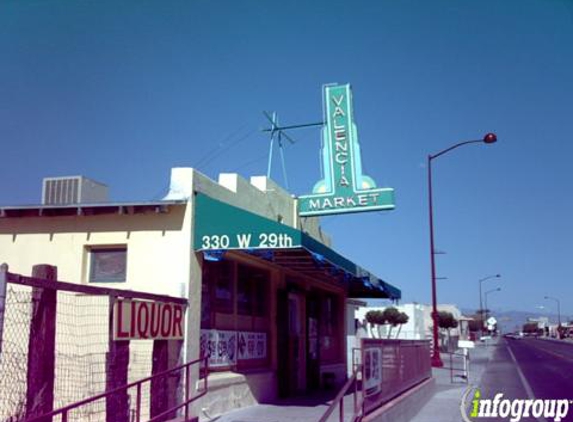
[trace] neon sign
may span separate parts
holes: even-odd
[[[322,130],[322,158],[324,173],[324,178],[315,184],[312,194],[298,197],[299,216],[314,216],[356,212],[390,210],[394,208],[394,190],[390,188],[377,188],[374,180],[362,173],[361,156],[356,127],[354,121],[352,103],[352,95],[350,85],[328,85],[324,87],[324,111],[326,123]]]

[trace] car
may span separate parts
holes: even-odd
[[[504,338],[509,339],[516,339],[516,340],[521,338],[521,337],[520,333],[506,333],[505,335],[504,333]]]

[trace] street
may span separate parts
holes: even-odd
[[[536,398],[551,399],[573,399],[573,344],[561,342],[536,339],[523,339],[519,340],[508,340],[507,342],[516,359]]]
[[[480,383],[483,398],[492,398],[498,393],[503,393],[505,399],[573,399],[573,345],[556,341],[527,338],[522,339],[514,339],[500,340],[497,346],[491,345],[496,348]],[[564,421],[573,421],[573,408],[563,420]],[[522,421],[535,421],[535,418],[523,418]],[[542,421],[546,420],[550,421],[554,418],[538,418]],[[499,419],[486,419],[490,420],[501,420]]]

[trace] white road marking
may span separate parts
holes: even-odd
[[[525,389],[529,399],[534,400],[536,399],[530,385],[524,375],[517,360],[516,359],[508,343],[506,341],[506,347],[509,352],[511,357],[514,362],[518,372],[521,381]],[[536,419],[540,422],[548,422],[547,419],[542,416]]]

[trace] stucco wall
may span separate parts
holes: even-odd
[[[191,250],[190,237],[190,213],[187,205],[171,205],[168,213],[155,213],[131,215],[110,214],[95,216],[38,217],[10,218],[0,219],[0,261],[8,263],[11,272],[30,275],[33,265],[41,263],[57,266],[59,280],[77,283],[87,283],[89,267],[89,246],[126,245],[128,250],[127,274],[125,283],[101,284],[113,287],[180,296],[185,292],[189,276],[189,263]]]
[[[199,192],[259,215],[304,231],[330,247],[330,238],[320,230],[318,218],[297,218],[296,199],[267,177],[255,177],[248,181],[235,174],[222,174],[217,182],[190,168],[172,169],[170,192],[166,198],[186,200],[181,205],[169,205],[166,213],[126,214],[113,213],[98,215],[15,217],[0,218],[0,262],[8,262],[11,272],[30,275],[34,265],[42,263],[58,266],[59,280],[75,283],[87,283],[89,275],[89,247],[125,245],[127,249],[127,281],[123,283],[105,283],[105,287],[138,290],[175,296],[185,296],[189,299],[184,360],[198,358],[199,345],[202,274],[200,256],[195,253],[193,244],[194,218],[194,193]],[[276,396],[274,372],[269,372],[265,375],[249,376],[236,387],[237,407],[251,404],[254,399],[263,400]],[[337,382],[344,379],[346,368],[344,363],[321,368],[321,372],[335,373]],[[225,387],[225,380],[220,380],[219,387],[223,393],[234,384]],[[272,350],[272,361],[276,362],[276,350]],[[197,416],[202,412],[197,403],[195,409]],[[195,381],[198,373],[193,373]],[[264,387],[272,383],[272,388]]]
[[[327,246],[331,246],[331,238],[321,230],[318,217],[307,218],[298,218],[296,199],[273,181],[264,176],[253,176],[249,181],[234,173],[221,173],[217,182],[191,168],[173,168],[171,178],[171,189],[168,198],[189,198],[192,192],[201,192],[213,198],[264,217],[304,231]]]

